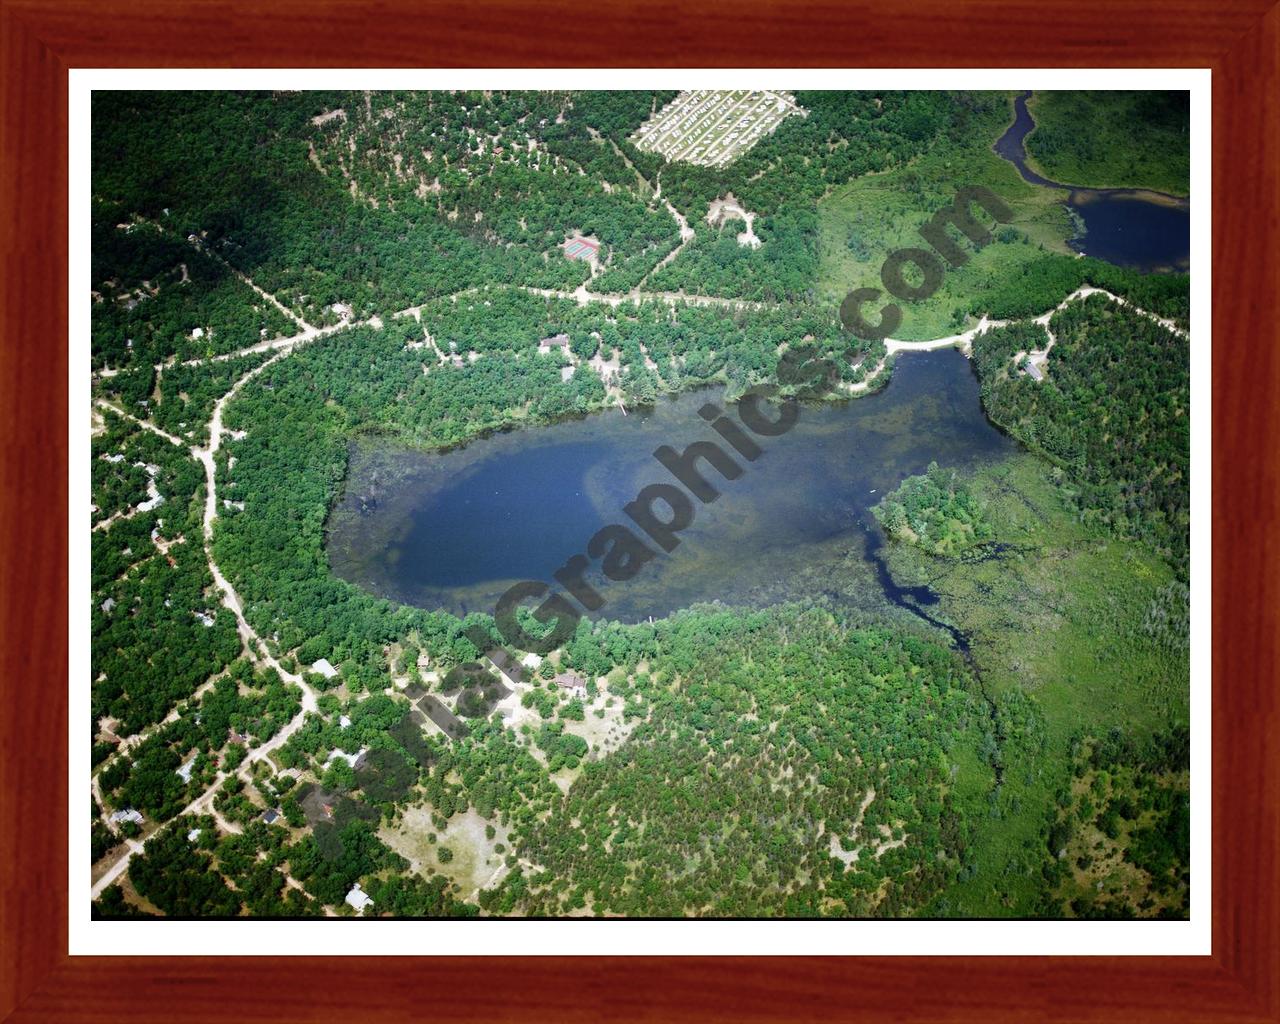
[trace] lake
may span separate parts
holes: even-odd
[[[1083,229],[1070,244],[1076,250],[1117,265],[1133,267],[1148,272],[1185,272],[1189,270],[1189,202],[1185,199],[1147,190],[1127,189],[1094,189],[1052,181],[1028,168],[1024,140],[1036,124],[1025,104],[1031,93],[1026,91],[1015,99],[1015,120],[994,147],[997,154],[1013,163],[1027,182],[1039,186],[1064,190],[1069,193],[1065,202]]]
[[[882,606],[919,596],[898,590],[879,564],[879,536],[867,510],[906,476],[922,472],[931,460],[965,470],[1012,452],[1016,445],[987,422],[980,405],[978,383],[969,362],[954,349],[900,355],[890,385],[877,394],[846,402],[805,406],[796,427],[779,438],[756,438],[765,452],[731,482],[707,466],[705,475],[722,494],[713,504],[695,504],[696,516],[672,554],[661,553],[628,582],[607,582],[594,565],[586,577],[607,600],[596,616],[636,622],[705,601],[758,605],[821,595],[855,604]],[[681,451],[693,441],[719,439],[697,412],[708,401],[720,402],[720,388],[675,396],[625,416],[617,409],[546,427],[496,434],[456,450],[432,453],[367,442],[353,443],[345,491],[329,518],[327,548],[334,573],[382,598],[457,614],[492,611],[499,596],[514,582],[527,579],[553,582],[553,573],[606,523],[635,526],[622,509],[647,484],[674,480],[651,453],[665,443]]]

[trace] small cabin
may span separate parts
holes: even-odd
[[[574,672],[564,672],[554,677],[555,683],[564,690],[575,697],[585,697],[587,692],[585,678]]]
[[[538,350],[540,354],[546,354],[550,352],[554,349],[558,349],[562,351],[567,351],[570,344],[570,339],[567,334],[562,333],[540,340],[538,344]]]

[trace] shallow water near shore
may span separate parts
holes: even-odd
[[[453,451],[432,453],[367,442],[353,443],[345,492],[329,518],[328,552],[333,572],[378,596],[430,609],[491,613],[499,596],[514,582],[529,579],[554,584],[553,573],[607,523],[623,524],[648,541],[622,509],[647,484],[675,482],[652,452],[664,443],[680,451],[696,440],[714,440],[742,466],[742,475],[730,481],[701,461],[704,478],[721,493],[713,503],[694,502],[695,516],[671,554],[660,552],[629,581],[607,581],[593,558],[586,577],[606,601],[592,616],[636,622],[700,602],[758,605],[822,595],[863,605],[901,604],[905,596],[877,566],[875,526],[867,510],[906,476],[922,472],[931,460],[964,470],[1009,454],[1016,446],[985,419],[973,370],[960,352],[944,350],[901,355],[889,386],[877,394],[850,401],[803,407],[798,424],[781,438],[755,437],[764,454],[751,463],[734,453],[697,413],[708,401],[722,405],[720,388],[683,394],[626,416],[614,410],[547,427],[497,434]]]

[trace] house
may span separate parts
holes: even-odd
[[[340,749],[335,748],[329,754],[324,763],[324,767],[328,767],[334,760],[339,758],[345,760],[353,770],[357,769],[363,764],[365,756],[367,752],[367,748],[363,748],[354,754],[347,753]]]
[[[1043,373],[1035,363],[1028,359],[1024,365],[1025,372],[1034,380],[1038,382],[1043,381]]]
[[[567,351],[570,344],[570,340],[567,334],[562,333],[540,340],[538,344],[538,350],[540,354],[546,354],[552,351],[553,348]]]
[[[202,832],[198,827],[189,831],[187,835],[188,842],[197,842]]]
[[[586,697],[586,680],[576,673],[566,672],[556,675],[554,681],[565,691],[575,697]]]
[[[106,614],[110,614],[116,606],[116,602],[113,598],[109,597],[103,601],[100,607],[102,612]]]
[[[140,825],[144,819],[140,812],[133,808],[118,810],[110,815],[109,820],[116,825],[125,822],[132,822]]]
[[[339,718],[339,727],[344,730],[350,727],[351,723],[351,719],[345,715],[341,715]]]
[[[352,888],[345,897],[345,902],[353,907],[358,914],[362,914],[364,910],[367,906],[373,905],[374,901],[364,892],[361,889],[359,883],[355,883]]]
[[[331,679],[339,675],[337,670],[326,658],[321,658],[311,665],[311,671],[320,674],[326,679]]]
[[[280,817],[280,812],[276,809],[272,808],[267,810],[262,816],[263,823],[272,824]]]
[[[175,770],[175,774],[179,775],[185,784],[190,782],[196,758],[192,758]]]

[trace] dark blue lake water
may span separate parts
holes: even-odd
[[[878,394],[839,404],[805,407],[798,426],[780,438],[758,439],[765,452],[736,480],[724,480],[710,467],[704,473],[722,495],[714,504],[695,503],[696,516],[673,553],[660,554],[628,582],[607,582],[594,562],[585,579],[606,598],[598,616],[630,622],[660,616],[701,601],[760,605],[821,595],[858,604],[899,604],[919,610],[931,595],[895,584],[879,557],[881,538],[867,511],[907,476],[922,472],[931,460],[964,470],[1008,454],[1016,447],[985,420],[972,367],[957,351],[901,355],[889,386]],[[692,441],[720,439],[697,414],[703,404],[721,399],[717,389],[668,398],[626,417],[616,410],[548,427],[497,434],[451,452],[429,453],[363,441],[353,445],[345,494],[330,516],[327,548],[333,572],[383,598],[458,614],[490,612],[508,586],[525,579],[553,583],[553,573],[606,524],[620,523],[638,531],[622,509],[646,484],[673,480],[652,454],[663,443],[681,450]],[[1023,95],[1016,102],[1016,121],[995,146],[1033,184],[1060,190],[1085,227],[1076,248],[1110,262],[1156,272],[1187,268],[1189,253],[1189,215],[1187,202],[1148,192],[1085,189],[1046,180],[1027,167],[1023,140],[1034,125]]]
[[[779,438],[758,438],[765,453],[733,481],[707,467],[705,475],[722,494],[713,504],[695,503],[696,516],[672,554],[661,554],[627,582],[607,582],[594,561],[587,578],[607,600],[599,616],[633,622],[706,601],[756,605],[826,593],[836,599],[898,601],[887,574],[877,573],[868,509],[906,476],[924,471],[930,460],[963,469],[1009,454],[1015,445],[988,423],[981,410],[977,381],[967,360],[955,350],[903,355],[886,390],[854,401],[805,407],[795,428]],[[328,551],[334,572],[377,595],[427,608],[490,612],[506,587],[524,578],[552,582],[552,573],[609,522],[635,526],[622,509],[646,484],[674,479],[651,453],[665,443],[681,451],[692,441],[719,439],[697,412],[708,401],[720,402],[718,389],[661,400],[656,407],[626,416],[615,410],[552,426],[495,435],[453,452],[427,453],[364,443],[353,446],[346,492],[330,517]]]
[[[1189,270],[1190,207],[1186,200],[1151,191],[1130,189],[1094,189],[1051,181],[1028,168],[1024,143],[1025,137],[1036,125],[1026,105],[1028,91],[1015,98],[1015,121],[995,145],[995,151],[1016,166],[1024,180],[1035,185],[1064,190],[1066,203],[1084,230],[1070,243],[1076,250],[1117,265],[1132,267],[1148,272],[1184,272]]]

